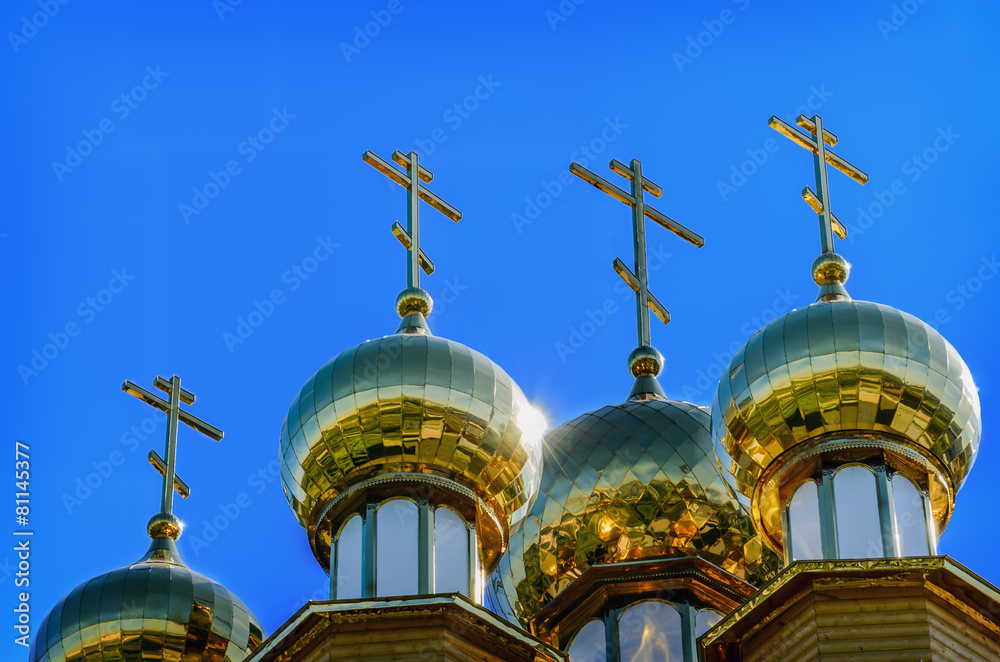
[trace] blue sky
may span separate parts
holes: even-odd
[[[361,160],[362,151],[416,150],[436,176],[430,188],[465,214],[458,225],[424,206],[422,244],[439,270],[422,282],[437,303],[432,330],[484,352],[505,369],[554,424],[626,396],[631,384],[624,360],[635,345],[634,303],[611,268],[615,256],[632,263],[629,209],[564,173],[573,158],[615,182],[607,161],[637,159],[665,194],[654,206],[707,238],[700,250],[649,224],[650,288],[674,316],[668,328],[653,320],[652,342],[667,358],[661,384],[671,397],[708,404],[728,352],[776,314],[814,300],[809,267],[820,248],[815,217],[798,195],[813,180],[811,156],[767,127],[767,117],[819,112],[840,141],[836,151],[872,176],[864,187],[831,170],[833,210],[852,230],[838,250],[855,266],[847,286],[853,297],[886,303],[936,323],[967,361],[980,387],[986,437],[940,549],[997,584],[997,531],[988,521],[1000,458],[992,439],[997,422],[1000,363],[993,338],[1000,292],[991,180],[998,140],[986,121],[996,102],[996,6],[986,2],[849,2],[821,14],[792,3],[735,2],[622,4],[598,1],[476,4],[419,2],[321,3],[212,2],[100,3],[16,0],[0,9],[7,151],[0,265],[7,321],[3,346],[4,443],[27,442],[31,451],[32,613],[36,623],[75,584],[138,559],[146,548],[145,522],[158,508],[159,478],[144,458],[150,447],[162,453],[163,426],[151,408],[119,391],[124,378],[150,388],[153,376],[178,374],[199,399],[191,411],[227,432],[219,445],[182,428],[177,468],[193,494],[174,509],[189,525],[180,546],[189,566],[224,583],[247,603],[271,633],[307,599],[324,597],[327,583],[282,495],[276,466],[279,429],[289,404],[309,375],[342,349],[395,330],[394,297],[405,284],[405,253],[388,229],[406,216],[403,191]],[[7,604],[14,605],[13,552],[0,550],[0,581]],[[15,657],[24,651],[5,636],[2,646]]]

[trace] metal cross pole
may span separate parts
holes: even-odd
[[[434,178],[429,170],[418,164],[418,155],[412,151],[407,155],[396,149],[391,158],[406,170],[402,171],[370,151],[364,151],[363,160],[408,190],[407,201],[407,222],[405,230],[396,220],[392,227],[392,232],[406,249],[408,262],[407,275],[407,288],[419,287],[419,272],[422,268],[429,276],[434,270],[434,266],[419,244],[419,200],[423,200],[452,220],[458,222],[462,217],[462,213],[419,184],[421,180],[428,184]]]
[[[825,145],[835,146],[839,140],[833,133],[823,128],[821,116],[815,114],[811,120],[800,113],[795,122],[811,134],[806,135],[775,116],[769,119],[769,126],[799,145],[812,152],[814,156],[815,177],[818,194],[807,186],[802,190],[802,197],[819,216],[821,247],[822,253],[827,254],[834,253],[833,234],[843,240],[847,235],[847,229],[832,212],[830,201],[826,164],[830,164],[862,185],[868,182],[868,175],[831,151]]]
[[[704,238],[644,203],[644,191],[658,198],[662,195],[662,188],[642,175],[641,162],[633,158],[628,167],[613,158],[608,166],[612,171],[632,181],[630,194],[575,162],[570,164],[570,172],[633,209],[634,266],[636,273],[632,273],[620,259],[616,258],[613,264],[614,269],[636,293],[638,338],[640,346],[650,346],[649,309],[666,325],[670,320],[669,313],[648,290],[648,278],[645,233],[645,218],[649,218],[697,247],[704,246]]]
[[[153,450],[149,451],[148,460],[164,478],[161,499],[161,512],[172,514],[173,493],[175,489],[184,499],[190,495],[189,487],[176,475],[177,423],[181,422],[216,441],[220,441],[224,435],[222,431],[181,409],[180,404],[194,405],[195,399],[194,394],[181,388],[181,379],[175,374],[169,381],[157,375],[153,385],[169,395],[168,401],[126,380],[122,385],[123,391],[168,414],[168,421],[165,445],[166,461]]]

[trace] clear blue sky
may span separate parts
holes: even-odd
[[[32,605],[35,624],[74,585],[139,558],[146,548],[145,521],[158,510],[159,478],[144,458],[150,447],[162,452],[163,427],[148,407],[118,389],[124,378],[149,387],[155,375],[179,374],[199,399],[192,411],[227,432],[220,445],[182,428],[177,468],[194,493],[175,510],[189,525],[179,544],[189,566],[224,583],[254,610],[269,633],[327,585],[276,481],[278,433],[289,403],[313,371],[344,348],[395,330],[394,296],[405,284],[404,252],[388,228],[406,214],[404,193],[361,160],[361,152],[419,149],[436,177],[431,188],[466,214],[457,225],[424,206],[423,246],[439,270],[423,284],[438,303],[432,330],[482,351],[506,369],[554,424],[626,396],[631,383],[624,360],[635,345],[634,311],[610,265],[615,257],[632,262],[629,209],[581,182],[558,183],[573,157],[614,181],[606,162],[636,158],[665,194],[654,205],[707,238],[701,251],[650,224],[650,288],[675,317],[667,328],[653,321],[653,342],[668,359],[662,383],[670,396],[708,404],[728,351],[787,305],[804,306],[816,295],[808,268],[820,249],[815,217],[798,195],[813,180],[811,156],[766,127],[771,113],[787,118],[811,103],[841,140],[835,151],[871,174],[865,188],[831,170],[833,209],[853,230],[839,250],[854,266],[848,291],[937,322],[968,363],[981,390],[985,433],[979,457],[940,549],[997,584],[993,514],[1000,461],[996,443],[1000,363],[994,339],[1000,293],[994,175],[998,142],[988,120],[998,101],[995,80],[997,7],[989,2],[851,2],[820,14],[800,3],[728,2],[625,5],[610,2],[458,3],[181,2],[99,3],[16,0],[0,9],[6,147],[2,241],[4,444],[23,439],[32,448]],[[276,289],[279,301],[242,342],[226,340]],[[9,545],[0,555],[0,586],[11,609],[15,592]],[[13,488],[8,482],[9,526],[13,530]],[[2,650],[23,654],[5,635]]]

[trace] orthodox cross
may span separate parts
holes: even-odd
[[[843,240],[847,235],[847,229],[831,211],[826,164],[831,165],[862,185],[868,181],[868,175],[831,151],[825,145],[835,146],[839,139],[831,132],[823,128],[821,116],[817,115],[810,119],[801,114],[796,118],[796,123],[807,131],[808,136],[775,116],[769,119],[769,126],[799,145],[812,152],[814,156],[816,182],[818,193],[807,186],[802,190],[802,197],[818,215],[822,254],[834,253],[833,233]]]
[[[570,172],[578,176],[615,199],[632,207],[633,211],[634,265],[636,273],[632,273],[620,259],[616,258],[613,264],[614,269],[636,293],[638,337],[640,346],[650,346],[649,309],[666,325],[670,320],[669,313],[648,290],[648,282],[645,231],[645,217],[649,218],[697,247],[704,246],[704,238],[644,203],[643,194],[647,192],[658,198],[662,195],[662,188],[642,175],[640,160],[633,159],[628,167],[613,158],[610,163],[611,170],[631,181],[631,193],[624,191],[575,162],[570,164]]]
[[[189,487],[175,474],[178,422],[182,422],[192,428],[216,441],[220,441],[224,435],[222,431],[179,408],[181,403],[192,405],[195,401],[195,395],[187,390],[182,389],[180,377],[174,375],[169,381],[157,375],[153,385],[169,395],[168,401],[126,380],[122,385],[123,391],[168,414],[168,421],[165,446],[166,461],[153,450],[148,453],[148,460],[164,478],[161,499],[161,512],[172,514],[173,493],[175,489],[184,499],[190,495]]]
[[[392,232],[406,249],[408,262],[407,288],[419,287],[419,271],[421,267],[429,276],[434,270],[434,265],[425,253],[420,247],[419,236],[419,200],[423,200],[453,221],[458,222],[462,217],[462,213],[430,191],[420,185],[421,181],[428,183],[433,179],[432,173],[424,167],[418,164],[418,155],[412,151],[407,155],[396,149],[391,158],[406,170],[402,171],[370,151],[364,151],[363,160],[408,190],[407,203],[407,224],[405,230],[397,220],[392,227]]]

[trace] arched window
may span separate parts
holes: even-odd
[[[380,505],[376,512],[376,593],[378,597],[391,596],[414,595],[418,593],[418,508],[413,502],[403,499],[393,499]]]
[[[717,624],[722,620],[723,615],[716,611],[711,609],[704,609],[697,612],[695,621],[696,625],[695,630],[695,636],[699,637]]]
[[[899,473],[892,477],[891,482],[893,494],[894,516],[899,552],[899,556],[922,556],[929,555],[927,528],[925,517],[923,496],[909,479]]]
[[[336,599],[353,599],[362,597],[362,519],[360,515],[353,515],[342,528],[337,538],[335,554],[336,566]]]
[[[567,651],[571,662],[603,662],[607,661],[606,646],[606,636],[605,625],[602,620],[591,620],[574,636]]]
[[[865,466],[849,465],[838,470],[834,476],[833,486],[838,536],[839,558],[847,559],[884,557],[875,474]]]
[[[628,607],[622,614],[619,620],[619,637],[621,656],[621,662],[683,662],[683,638],[681,618],[677,609],[667,603],[656,601],[643,601]]]
[[[789,522],[792,560],[823,559],[821,539],[818,491],[816,483],[812,481],[807,481],[797,488],[788,506],[788,518]]]
[[[459,592],[467,596],[470,594],[469,587],[470,570],[469,565],[469,534],[467,525],[463,518],[448,507],[437,507],[434,512],[434,541],[435,593],[446,593]]]

